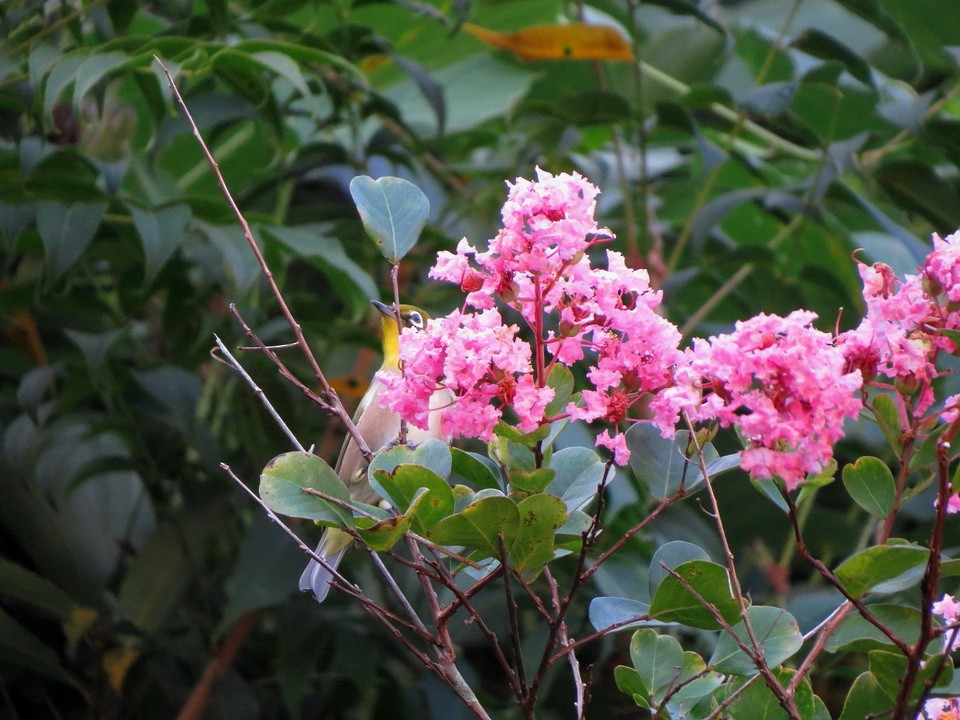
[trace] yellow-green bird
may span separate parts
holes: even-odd
[[[354,416],[354,422],[370,450],[374,453],[397,440],[400,429],[400,417],[383,407],[376,401],[384,386],[375,378],[362,398]],[[381,499],[370,485],[367,476],[367,463],[349,434],[342,447],[335,470],[350,492],[351,499],[368,504],[377,504]],[[399,373],[399,332],[397,318],[393,307],[374,300],[373,304],[381,313],[383,361],[381,371]],[[330,527],[324,532],[316,551],[331,567],[336,568],[352,539],[351,534]],[[299,590],[312,593],[318,602],[323,602],[330,589],[331,573],[316,561],[311,560],[302,574],[299,583]],[[408,444],[416,445],[432,438],[441,438],[439,413],[431,413],[428,431],[410,425],[407,437]],[[430,316],[417,307],[401,304],[399,308],[400,323],[403,327],[422,330]],[[438,408],[449,402],[448,391],[437,391],[431,399],[431,408]]]

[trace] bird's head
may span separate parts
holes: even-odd
[[[377,301],[373,301],[373,305],[381,313],[382,341],[384,359],[383,368],[399,369],[399,331],[396,314],[393,306]],[[420,308],[406,304],[400,304],[399,309],[400,326],[404,328],[411,328],[415,330],[422,330],[430,318],[429,314]]]

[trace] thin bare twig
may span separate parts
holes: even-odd
[[[511,573],[507,566],[508,558],[503,534],[499,533],[498,537],[501,565],[506,569],[503,574],[505,599],[509,621],[510,633],[514,656],[514,660],[520,692],[517,698],[518,702],[524,709],[525,715],[532,717],[532,709],[527,707],[525,702],[528,695],[529,688],[526,681],[520,634],[520,629],[516,603],[513,597],[512,588],[510,580]]]
[[[215,342],[221,353],[252,389],[255,394],[271,416],[291,442],[296,449],[302,452],[307,452],[268,399],[263,391],[230,352],[218,336],[214,335]]]
[[[155,56],[156,61],[167,79],[169,85],[194,134],[224,196],[242,230],[275,299],[295,336],[297,344],[310,365],[316,378],[323,388],[327,409],[341,419],[364,458],[372,459],[372,453],[339,398],[336,392],[329,384],[303,334],[302,329],[286,302],[244,216],[235,201],[224,179],[217,162],[205,142],[171,74],[164,64]]]

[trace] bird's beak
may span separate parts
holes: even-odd
[[[382,314],[387,317],[396,319],[396,315],[392,305],[388,305],[376,300],[372,300],[372,305]]]

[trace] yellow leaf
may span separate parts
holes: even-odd
[[[532,26],[515,32],[500,32],[492,31],[470,23],[464,23],[463,28],[486,44],[513,52],[522,60],[633,60],[633,54],[629,41],[612,26],[577,23]]]
[[[93,625],[97,618],[97,612],[93,609],[81,606],[77,606],[72,611],[70,616],[66,620],[63,625],[64,633],[70,647],[74,648],[82,635]]]
[[[107,651],[102,657],[102,664],[111,686],[118,694],[121,692],[126,675],[133,664],[140,656],[139,649],[129,646],[124,646]]]

